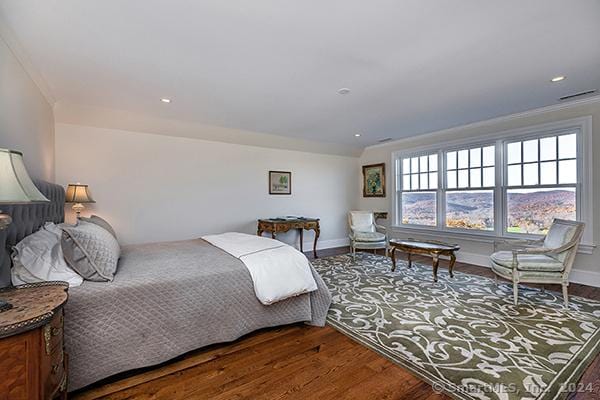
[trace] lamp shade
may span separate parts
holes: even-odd
[[[92,197],[90,193],[87,185],[76,183],[78,184],[69,184],[66,191],[66,203],[95,203],[95,201]]]
[[[39,202],[50,202],[37,188],[32,181],[24,165],[22,152],[0,148],[0,204],[13,204]]]

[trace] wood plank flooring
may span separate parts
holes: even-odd
[[[435,393],[430,385],[413,376],[409,372],[367,348],[351,340],[331,327],[319,328],[297,324],[289,326],[262,330],[248,335],[232,343],[216,345],[192,352],[162,365],[119,375],[77,392],[71,394],[71,398],[80,400],[103,399],[123,400],[128,399],[272,399],[398,399],[427,400],[450,399],[445,395]],[[596,357],[593,364],[588,367],[580,383],[585,387],[590,382],[595,390],[571,395],[570,399],[583,400],[600,399],[600,357]],[[570,294],[600,300],[600,288],[574,284],[570,288]],[[485,276],[494,276],[489,269],[461,263],[457,263],[455,270]],[[348,248],[321,250],[318,255],[325,256],[346,253]],[[414,261],[429,262],[425,257]],[[559,287],[547,286],[552,290],[560,290]]]

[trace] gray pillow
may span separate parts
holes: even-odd
[[[105,229],[95,224],[82,221],[77,226],[72,227],[62,227],[63,231],[61,245],[64,255],[65,260],[70,267],[86,280],[95,281],[112,281],[113,277],[116,272],[118,260],[120,255],[120,247],[113,235]]]
[[[95,215],[91,215],[89,218],[85,217],[81,217],[80,216],[79,221],[83,221],[95,224],[105,229],[112,234],[117,240],[117,236],[113,228],[107,221],[100,217]]]

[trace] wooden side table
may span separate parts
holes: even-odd
[[[270,232],[273,239],[275,239],[277,233],[286,232],[292,229],[295,229],[299,231],[300,239],[300,251],[303,252],[303,230],[315,230],[315,237],[313,247],[313,254],[316,259],[317,257],[317,253],[316,248],[318,239],[320,235],[320,228],[319,219],[311,218],[285,219],[279,219],[275,218],[273,219],[259,219],[258,222],[257,235],[262,236],[263,232]]]
[[[40,400],[58,397],[66,400],[67,390],[67,357],[64,351],[63,328],[63,309],[68,297],[68,284],[64,282],[45,282],[0,289],[0,298],[12,304],[12,308],[0,313],[0,398],[15,400]]]

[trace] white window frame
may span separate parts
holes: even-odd
[[[399,233],[410,233],[438,237],[441,231],[449,239],[463,239],[489,243],[498,238],[539,238],[540,235],[523,234],[506,232],[507,217],[506,210],[506,166],[504,160],[506,153],[506,143],[515,140],[525,140],[538,137],[557,135],[569,132],[577,132],[577,161],[578,165],[577,190],[577,220],[585,222],[586,226],[579,252],[591,254],[595,246],[593,234],[593,219],[592,138],[592,117],[588,116],[511,130],[498,132],[473,138],[448,141],[445,137],[439,144],[412,148],[392,153],[392,160],[394,179],[392,179],[391,213],[392,231]],[[496,186],[494,190],[494,231],[475,230],[445,227],[445,205],[446,177],[445,152],[476,147],[484,147],[495,143],[495,162]],[[437,217],[436,226],[430,226],[401,224],[401,205],[398,197],[401,186],[401,159],[431,153],[438,153],[438,188],[436,192]]]

